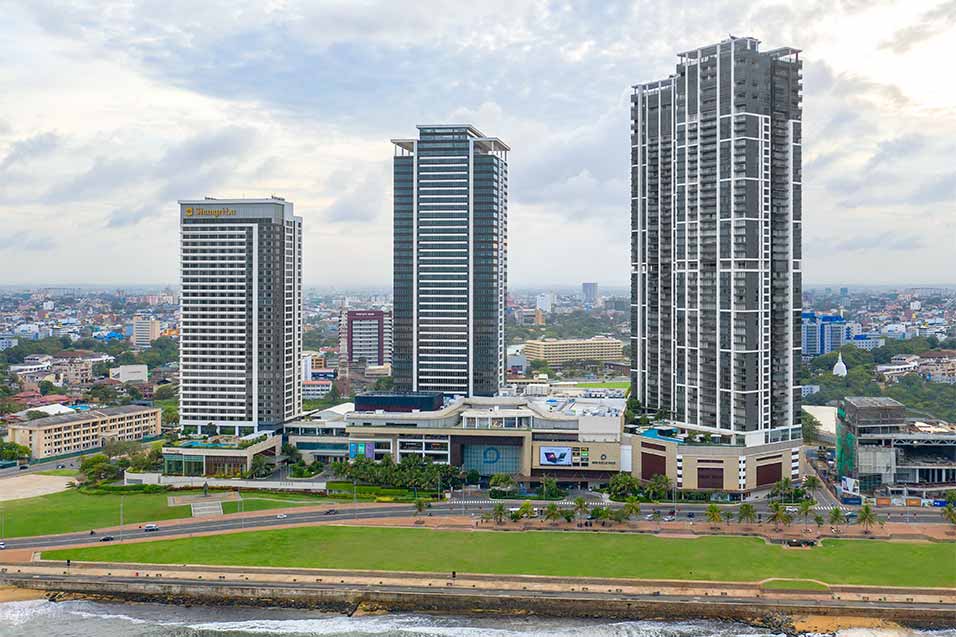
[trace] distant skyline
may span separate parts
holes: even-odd
[[[806,287],[868,284],[944,285],[953,279],[952,239],[956,234],[956,88],[939,78],[949,77],[949,43],[956,38],[956,2],[721,2],[679,5],[607,2],[585,7],[562,3],[485,1],[445,11],[440,3],[337,2],[309,3],[162,3],[6,4],[0,31],[0,77],[13,91],[0,104],[0,196],[2,284],[104,285],[160,285],[178,280],[178,198],[281,195],[294,203],[304,220],[305,286],[388,287],[391,279],[391,137],[420,123],[471,123],[510,142],[510,288],[573,285],[585,280],[626,287],[629,268],[629,86],[673,73],[677,51],[726,38],[728,34],[761,38],[764,49],[787,45],[802,49],[805,64],[804,265]]]

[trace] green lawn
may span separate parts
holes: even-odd
[[[768,590],[797,590],[826,591],[830,589],[826,586],[813,581],[805,580],[771,580],[762,584],[761,587]]]
[[[47,552],[43,556],[50,559],[298,567],[486,573],[633,578],[757,581],[770,577],[815,579],[836,584],[955,587],[956,583],[956,543],[893,543],[870,540],[828,540],[811,550],[795,551],[754,538],[722,537],[678,539],[626,534],[539,532],[512,533],[443,531],[329,526],[253,532]]]
[[[586,382],[576,383],[576,386],[580,388],[589,388],[620,389],[628,390],[630,383],[626,381],[619,381],[617,382]]]
[[[120,494],[86,495],[73,490],[62,492],[43,496],[0,502],[0,511],[4,512],[6,537],[53,534],[88,530],[118,525],[120,521]],[[167,493],[153,494],[130,494],[123,496],[124,523],[151,522],[161,520],[190,517],[191,511],[189,506],[167,507]]]
[[[74,469],[55,469],[51,470],[48,470],[36,472],[39,475],[51,476],[64,477],[75,477],[79,475],[79,471]]]
[[[327,504],[333,504],[347,501],[343,499],[337,499],[306,494],[284,494],[269,493],[260,495],[243,495],[243,506],[242,511],[247,512],[282,508],[312,506]],[[238,502],[231,501],[222,503],[223,514],[227,514],[239,512]]]

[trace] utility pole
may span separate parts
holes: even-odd
[[[357,519],[357,487],[356,480],[353,479],[353,519]]]
[[[120,507],[120,526],[122,527],[124,524],[124,504],[125,496],[121,494]],[[120,541],[122,541],[122,528],[120,531]]]

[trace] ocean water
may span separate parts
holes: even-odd
[[[738,623],[703,621],[684,622],[571,620],[528,617],[439,616],[411,614],[390,614],[349,618],[342,615],[283,609],[193,607],[189,608],[156,604],[131,604],[76,601],[54,603],[43,600],[0,603],[0,637],[245,637],[259,635],[346,637],[565,637],[576,636],[599,637],[776,637],[773,633]],[[851,630],[841,632],[839,637],[956,637],[954,630],[926,631]]]

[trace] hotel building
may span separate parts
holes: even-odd
[[[136,441],[158,436],[161,432],[161,409],[129,405],[52,416],[25,422],[8,424],[8,441],[28,447],[34,460],[80,453],[101,448],[106,440]]]
[[[498,138],[485,136],[471,125],[420,125],[418,139],[394,139],[394,337],[393,368],[396,388],[403,391],[440,391],[450,395],[494,395],[504,381],[504,308],[507,283],[507,220],[508,186],[507,145]]]
[[[189,429],[214,424],[220,434],[246,435],[261,430],[275,430],[302,412],[302,218],[293,215],[293,204],[277,197],[265,199],[210,199],[180,201],[182,310],[180,340],[180,422]]]

